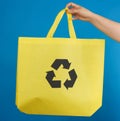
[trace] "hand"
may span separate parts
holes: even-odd
[[[115,40],[120,42],[120,23],[110,20],[98,14],[96,14],[85,8],[76,4],[72,3],[68,3],[66,6],[66,8],[68,8],[67,12],[72,14],[73,16],[73,20],[77,20],[76,19],[87,21],[94,25],[96,27],[110,37]]]
[[[94,13],[85,8],[74,3],[69,3],[65,6],[69,9],[68,10],[67,12],[72,14],[73,16],[73,20],[80,19],[78,20],[90,21],[90,20],[92,16],[93,14],[94,16]]]

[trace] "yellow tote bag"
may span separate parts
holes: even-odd
[[[104,68],[104,51],[105,41],[102,39],[77,39],[74,30],[72,22],[72,15],[67,13],[68,18],[68,22],[69,32],[70,38],[53,38],[53,35],[62,17],[65,12],[64,8],[57,16],[54,23],[51,28],[46,38],[19,37],[18,48],[17,76],[16,97],[16,104],[19,110],[25,113],[30,114],[58,115],[81,116],[90,116],[98,110],[102,105],[103,76]]]

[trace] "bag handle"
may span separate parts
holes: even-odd
[[[76,38],[76,36],[73,24],[72,19],[72,15],[68,13],[66,11],[68,10],[68,8],[64,8],[66,9],[61,10],[56,17],[53,24],[50,29],[47,35],[47,38],[52,38],[61,20],[65,12],[67,13],[65,14],[67,14],[68,27],[69,33],[70,38]]]

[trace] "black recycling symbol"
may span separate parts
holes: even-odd
[[[46,77],[46,78],[48,82],[52,88],[61,88],[61,80],[54,80],[53,81],[54,77],[56,77],[56,76],[53,70],[49,71],[48,70]],[[69,69],[71,64],[72,63],[69,63],[68,59],[56,59],[51,66],[53,69],[58,70],[58,67],[59,69],[60,65],[63,65],[63,69]],[[72,88],[77,78],[77,75],[74,69],[73,69],[68,72],[70,77],[70,80],[66,79],[65,83],[64,81],[64,85],[68,90],[68,88]]]

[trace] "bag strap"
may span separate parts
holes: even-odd
[[[69,33],[70,38],[76,38],[75,30],[74,29],[72,19],[72,15],[68,13],[65,11],[68,9],[66,8],[62,10],[61,10],[56,17],[53,24],[50,29],[47,35],[47,38],[52,38],[61,20],[65,12],[67,13],[65,14],[67,14],[68,27]]]

